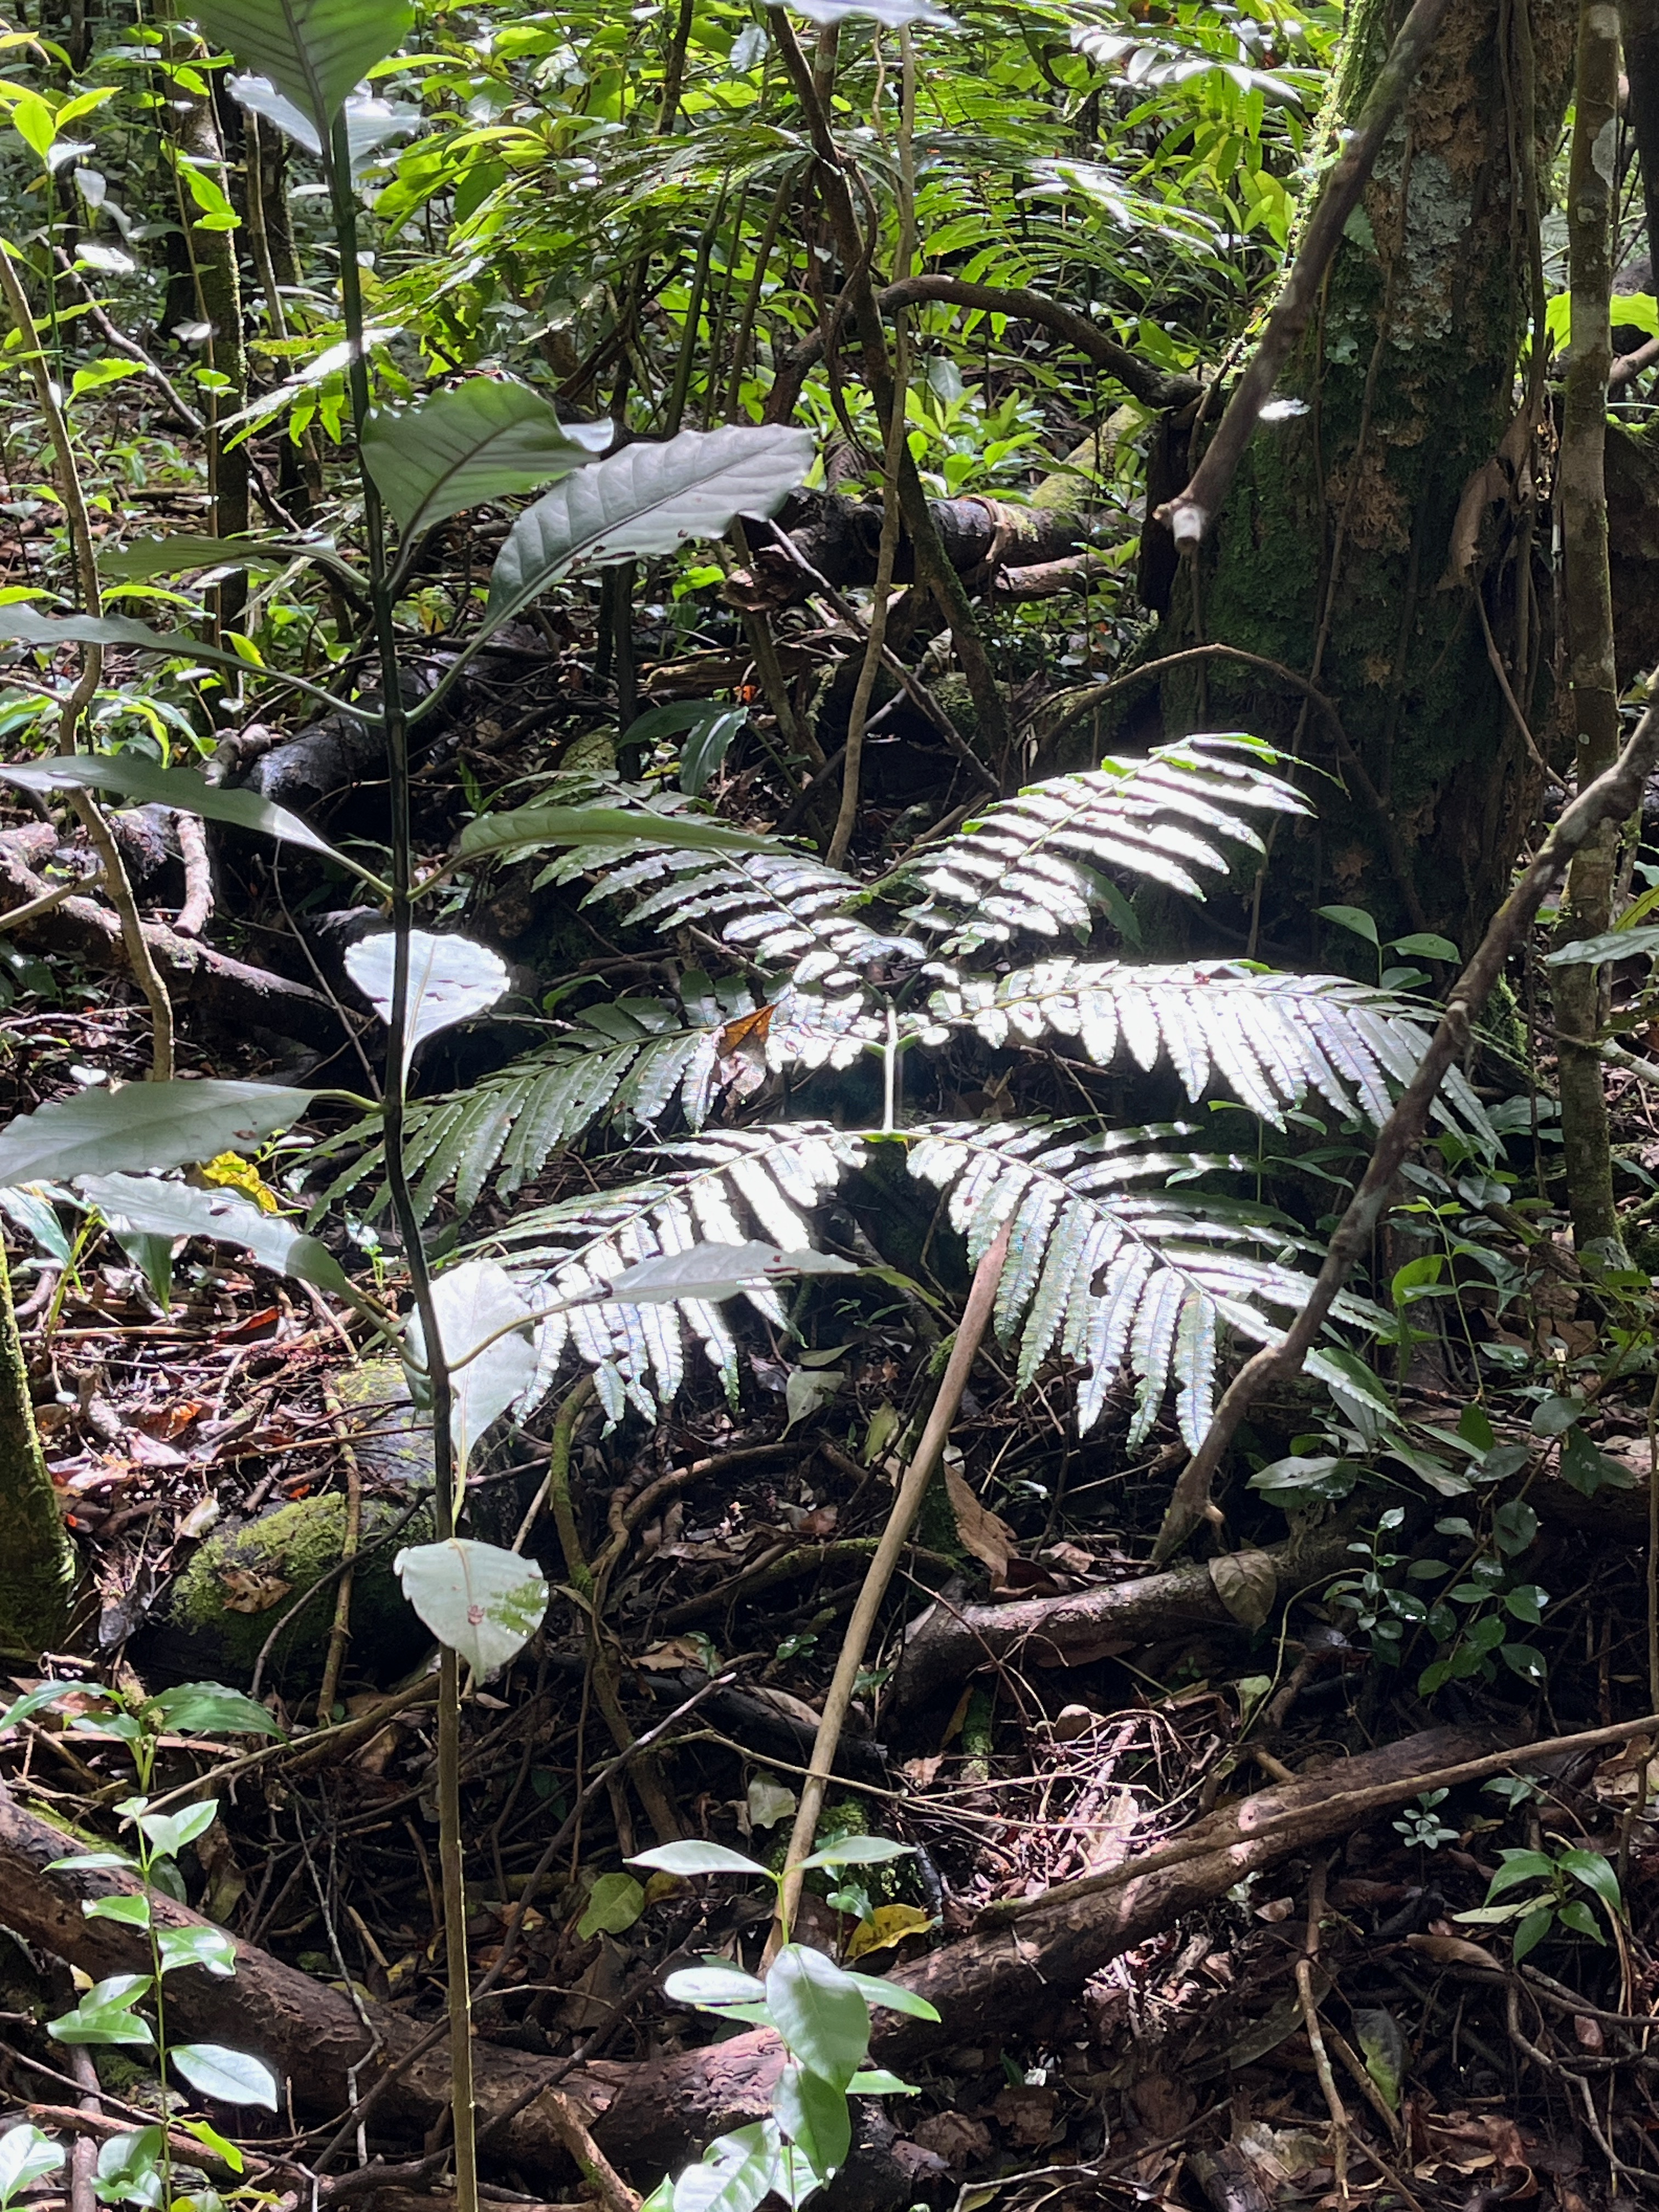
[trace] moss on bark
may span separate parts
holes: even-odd
[[[60,1642],[69,1620],[78,1567],[74,1545],[65,1527],[36,1432],[28,1379],[15,1315],[9,1273],[0,1268],[0,1523],[6,1538],[0,1548],[0,1656],[33,1658]]]

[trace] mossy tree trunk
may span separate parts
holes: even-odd
[[[1319,821],[1279,830],[1260,911],[1263,943],[1291,957],[1332,957],[1312,909],[1329,901],[1366,907],[1390,934],[1427,925],[1470,949],[1500,899],[1540,788],[1539,769],[1493,665],[1530,715],[1547,691],[1548,646],[1535,572],[1528,409],[1517,413],[1516,368],[1534,303],[1537,272],[1533,179],[1547,172],[1571,73],[1575,21],[1572,0],[1473,0],[1449,13],[1340,247],[1308,337],[1250,450],[1196,570],[1183,562],[1166,629],[1170,650],[1202,640],[1261,653],[1312,681],[1337,709],[1349,748],[1291,686],[1221,664],[1164,684],[1169,729],[1243,727],[1286,744],[1338,779],[1338,790],[1310,778]],[[1400,0],[1358,0],[1336,96],[1339,121],[1355,113],[1405,9]]]
[[[78,1566],[72,1542],[64,1526],[36,1431],[28,1381],[13,1305],[9,1272],[0,1267],[0,1528],[5,1534],[0,1547],[0,1656],[34,1658],[61,1641],[68,1622]]]

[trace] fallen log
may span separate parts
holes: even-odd
[[[1000,2039],[1053,2012],[1114,1957],[1256,1872],[1342,1833],[1379,1808],[1411,1798],[1441,1770],[1489,1753],[1491,1736],[1443,1728],[1350,1759],[1340,1768],[1224,1805],[1181,1837],[1087,1883],[1024,1902],[1018,1923],[970,1935],[896,1971],[892,1978],[928,1997],[943,2016],[939,2027],[881,2010],[875,2016],[874,2053],[888,2065],[994,2031]],[[596,2114],[591,2130],[600,2149],[632,2179],[647,2183],[695,2154],[717,2133],[764,2112],[781,2062],[779,2043],[769,2030],[753,2030],[709,2047],[653,2062],[591,2061],[560,2078],[558,2063],[481,2043],[474,2058],[481,2128],[511,2112],[491,2137],[491,2152],[538,2178],[568,2171],[562,2136],[538,2090],[558,2087]],[[176,2033],[249,2050],[290,2084],[296,2106],[323,2116],[343,2112],[371,2043],[350,1998],[239,1941],[234,1979],[185,1971],[168,1984],[168,2014]],[[132,1891],[137,1885],[121,1872],[45,1872],[66,1850],[65,1836],[0,1787],[0,1920],[21,1939],[100,1978],[148,1968],[143,1935],[114,1921],[84,1917],[82,1900]],[[381,2049],[378,2066],[405,2069],[377,2108],[381,2117],[424,2130],[447,2101],[447,2060],[439,2046],[415,2057],[424,2032],[404,2016],[369,2002],[365,2008]],[[155,1893],[151,1907],[163,1926],[204,1925],[202,1917]],[[846,2209],[861,2192],[849,2170],[831,2201]],[[376,2069],[364,2067],[361,2090],[373,2087]],[[1495,1754],[1503,1763],[1524,1763],[1521,1752]]]
[[[1079,1666],[1184,1628],[1224,1626],[1234,1620],[1207,1563],[1198,1563],[1118,1583],[1098,1585],[1055,1597],[998,1604],[956,1605],[939,1600],[911,1631],[889,1696],[888,1711],[902,1715],[948,1685],[958,1686],[972,1672],[1018,1653],[1037,1666]],[[1287,1541],[1249,1555],[1270,1565],[1279,1599],[1331,1577],[1352,1565],[1346,1548],[1353,1529],[1342,1520],[1302,1539]]]

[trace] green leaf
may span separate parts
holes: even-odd
[[[122,1175],[76,1177],[76,1188],[114,1229],[173,1239],[194,1236],[235,1244],[250,1253],[259,1264],[350,1300],[356,1298],[349,1279],[327,1247],[283,1215],[267,1213],[240,1194],[225,1188],[201,1188],[188,1184]]]
[[[405,1596],[424,1624],[442,1644],[458,1652],[483,1680],[509,1662],[540,1626],[549,1601],[548,1585],[539,1565],[514,1553],[473,1540],[452,1538],[446,1541],[403,1549],[392,1562]]]
[[[706,709],[690,726],[681,753],[679,785],[682,791],[694,797],[700,794],[723,762],[729,747],[749,719],[747,708]],[[633,733],[629,732],[622,741],[625,745]]]
[[[314,125],[321,142],[326,143],[334,116],[371,66],[394,51],[409,33],[414,15],[407,0],[191,0],[191,14],[209,42],[230,52],[246,69],[268,80]]]
[[[506,993],[510,981],[506,965],[495,952],[462,936],[410,932],[406,1023],[404,1045],[405,1066],[419,1043],[443,1030],[483,1013]],[[348,975],[389,1026],[392,1008],[396,935],[389,930],[362,937],[346,953],[344,963]]]
[[[159,2169],[163,2144],[162,2129],[154,2125],[108,2138],[100,2148],[96,2166],[97,2192],[101,2200],[149,2206],[161,2204],[161,2178]]]
[[[225,1151],[250,1152],[304,1115],[314,1095],[310,1091],[243,1082],[177,1080],[87,1089],[15,1119],[0,1129],[0,1183],[24,1183],[131,1170],[160,1170],[211,1160]]]
[[[794,11],[821,25],[834,25],[850,19],[869,19],[892,29],[921,24],[948,30],[959,27],[950,15],[931,3],[931,0],[789,0]]]
[[[134,753],[112,756],[74,756],[30,764],[0,763],[0,777],[40,792],[75,787],[112,790],[138,804],[158,804],[306,847],[373,884],[378,879],[320,836],[300,817],[252,792],[214,787],[191,768],[165,769]]]
[[[343,103],[350,170],[355,177],[387,139],[417,127],[423,118],[419,108],[392,105],[377,98],[354,94]],[[321,142],[315,125],[267,78],[255,74],[232,77],[226,87],[233,99],[255,114],[270,121],[314,155],[320,153]]]
[[[705,2152],[702,2163],[688,2167],[674,2183],[673,2212],[753,2212],[778,2182],[780,2141],[775,2124],[760,2121],[716,2139]]]
[[[1601,1931],[1590,1906],[1582,1899],[1571,1899],[1556,1907],[1557,1917],[1561,1923],[1604,1946],[1606,1939]]]
[[[689,539],[720,537],[739,515],[769,515],[804,478],[812,461],[816,442],[809,431],[779,427],[732,426],[711,432],[684,431],[661,446],[641,441],[567,478],[520,516],[504,544],[492,572],[484,623],[487,632],[509,620],[578,562],[602,564],[669,554]]]
[[[0,2136],[0,2212],[10,2205],[20,2191],[63,2165],[64,2154],[61,2147],[29,2123],[13,2126]]]
[[[600,1875],[595,1881],[587,1905],[577,1924],[578,1935],[586,1939],[600,1933],[623,1934],[640,1919],[645,1907],[645,1891],[632,1875],[614,1872]]]
[[[1363,909],[1346,904],[1333,904],[1322,907],[1316,910],[1320,915],[1375,946],[1379,944],[1378,931],[1371,916]]]
[[[1547,1855],[1536,1850],[1516,1850],[1506,1851],[1502,1863],[1491,1878],[1486,1899],[1488,1904],[1523,1881],[1552,1879],[1554,1865]]]
[[[1512,1499],[1503,1503],[1493,1514],[1493,1534],[1499,1550],[1508,1556],[1514,1556],[1528,1549],[1536,1536],[1538,1523],[1535,1510],[1522,1501]]]
[[[491,1425],[523,1394],[535,1376],[538,1356],[534,1340],[532,1315],[503,1268],[491,1261],[469,1261],[438,1277],[432,1288],[441,1337],[452,1386],[452,1429],[458,1460],[464,1473],[473,1448]],[[426,1350],[422,1323],[416,1314],[408,1324],[411,1391],[419,1401],[425,1387]]]
[[[206,2121],[184,2122],[182,2130],[211,2151],[236,2173],[243,2172],[245,2166],[244,2155],[239,2146],[221,2134]]]
[[[856,2073],[848,2086],[848,2096],[871,2095],[914,2095],[921,2094],[918,2087],[908,2083],[887,2069],[876,2069]]]
[[[845,2091],[815,2072],[793,2066],[786,2068],[774,2088],[773,2112],[781,2131],[802,2151],[817,2176],[826,2182],[845,2162],[851,2148],[851,2116]]]
[[[682,1876],[702,1874],[732,1873],[755,1875],[774,1882],[777,1878],[766,1868],[722,1844],[693,1839],[659,1846],[633,1856],[628,1863]]]
[[[131,1855],[114,1850],[73,1854],[49,1863],[44,1871],[105,1871],[117,1869],[137,1871],[137,1863]]]
[[[1633,1469],[1601,1452],[1578,1426],[1569,1431],[1562,1443],[1559,1470],[1562,1480],[1586,1498],[1594,1498],[1603,1487],[1623,1491],[1636,1486],[1639,1479]]]
[[[407,542],[440,521],[484,501],[535,489],[590,464],[615,434],[610,422],[567,431],[549,403],[524,385],[477,376],[398,412],[377,411],[370,416],[362,442],[363,461]]]
[[[151,1911],[148,1897],[142,1893],[124,1893],[82,1902],[82,1915],[89,1920],[99,1919],[147,1929],[151,1924]]]
[[[854,1832],[818,1848],[813,1854],[799,1863],[801,1871],[842,1865],[884,1863],[905,1856],[914,1855],[914,1848],[881,1837]]]
[[[149,2024],[130,2009],[152,1988],[152,1978],[147,1975],[121,1975],[105,1979],[88,1990],[72,2011],[48,2023],[48,2033],[65,2044],[153,2047],[154,2039]]]
[[[868,2047],[870,2024],[867,2004],[854,1979],[822,1953],[793,1942],[779,1952],[766,1976],[767,2002],[780,2033],[793,2056],[806,2068],[842,2090],[862,2063]]]
[[[1317,1500],[1335,1500],[1346,1497],[1352,1490],[1359,1471],[1358,1463],[1331,1455],[1313,1454],[1285,1457],[1266,1465],[1249,1478],[1248,1487],[1262,1494],[1271,1503],[1305,1505]]]
[[[215,646],[183,633],[159,632],[139,622],[118,617],[75,615],[61,617],[42,616],[20,603],[0,605],[0,640],[52,651],[70,644],[112,646],[173,657],[234,671],[243,679],[257,671],[257,665],[231,648]],[[348,714],[362,720],[371,719],[364,711],[332,696],[319,685],[285,671],[270,671],[271,677],[325,701],[331,711]]]
[[[1417,933],[1391,942],[1390,950],[1413,957],[1455,963],[1461,957],[1458,947],[1446,938],[1429,933]]]
[[[1570,1430],[1589,1409],[1583,1397],[1555,1395],[1544,1398],[1535,1408],[1530,1425],[1532,1433],[1538,1436],[1558,1437]]]
[[[17,1724],[51,1707],[63,1698],[81,1691],[82,1685],[48,1680],[15,1699],[0,1716],[0,1735],[11,1726]],[[92,1694],[101,1698],[102,1692],[94,1689]]]
[[[1600,1853],[1576,1848],[1562,1851],[1556,1863],[1561,1870],[1569,1874],[1595,1895],[1616,1917],[1622,1915],[1622,1899],[1616,1871],[1607,1859]]]
[[[153,577],[214,568],[276,571],[299,558],[328,556],[327,566],[340,567],[331,542],[234,534],[222,538],[206,534],[182,532],[163,537],[145,537],[118,547],[100,550],[100,573],[106,581],[143,581]]]
[[[153,1700],[170,1734],[246,1735],[256,1734],[281,1738],[284,1730],[267,1710],[240,1692],[223,1685],[204,1681],[176,1686],[158,1692]]]
[[[842,1274],[860,1272],[856,1264],[838,1256],[804,1249],[786,1252],[759,1240],[733,1244],[702,1243],[630,1266],[606,1282],[601,1294],[605,1304],[674,1304],[687,1298],[719,1302],[793,1274]],[[831,1863],[814,1859],[811,1865]]]
[[[939,2024],[942,2016],[928,2001],[902,1985],[881,1978],[844,1969],[845,1978],[859,1990],[868,2004],[893,2010],[911,2017]]]
[[[706,817],[640,812],[599,807],[528,806],[503,813],[479,817],[465,825],[456,847],[456,859],[462,862],[517,853],[548,845],[609,845],[623,849],[642,844],[699,851],[784,854],[789,849],[773,839],[738,831]]]
[[[1554,1916],[1554,1905],[1547,1902],[1539,1905],[1518,1923],[1513,1940],[1513,1957],[1518,1965],[1548,1933]]]
[[[664,1984],[665,1993],[676,2002],[708,2008],[719,2008],[736,2003],[752,2003],[764,1999],[764,1984],[752,1976],[726,1966],[707,1966],[677,1972],[667,1977]]]
[[[162,1973],[197,1965],[217,1978],[228,1978],[235,1973],[235,1947],[231,1938],[221,1929],[198,1925],[166,1928],[158,1933],[158,1944]]]
[[[174,1858],[184,1846],[206,1832],[218,1815],[218,1800],[211,1799],[192,1805],[176,1814],[160,1813],[139,1814],[137,1823],[155,1852]]]
[[[1617,929],[1557,948],[1546,956],[1544,964],[1553,967],[1583,965],[1595,966],[1629,957],[1659,953],[1659,927],[1638,927],[1620,931]]]
[[[271,2070],[253,2057],[213,2044],[173,2045],[167,2054],[174,2068],[201,2094],[230,2104],[258,2106],[273,2112],[277,2109],[277,2081]]]
[[[1409,2054],[1407,2039],[1398,2022],[1386,2008],[1356,2009],[1352,2015],[1356,2034],[1367,2071],[1392,2111],[1399,2109]]]

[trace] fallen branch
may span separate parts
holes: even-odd
[[[1615,763],[1570,804],[1498,913],[1453,989],[1423,1060],[1377,1136],[1364,1176],[1336,1228],[1310,1297],[1283,1338],[1250,1357],[1223,1395],[1205,1436],[1176,1484],[1154,1551],[1155,1559],[1165,1560],[1208,1510],[1212,1479],[1250,1405],[1270,1382],[1297,1375],[1325,1324],[1337,1294],[1370,1243],[1401,1164],[1426,1127],[1432,1104],[1447,1071],[1468,1047],[1474,1021],[1501,975],[1508,957],[1571,859],[1604,823],[1634,813],[1659,756],[1659,709],[1650,707]]]
[[[1272,310],[1255,354],[1234,391],[1203,459],[1183,491],[1156,512],[1168,524],[1179,546],[1196,546],[1222,505],[1277,378],[1304,331],[1342,234],[1444,15],[1449,0],[1415,0],[1380,70],[1341,154],[1325,179],[1289,276]]]
[[[1161,1636],[1192,1628],[1225,1626],[1233,1621],[1206,1563],[1054,1596],[1004,1604],[950,1605],[939,1600],[911,1632],[889,1695],[889,1711],[908,1713],[946,1685],[959,1686],[975,1669],[1018,1655],[1022,1662],[1043,1666],[1079,1665]],[[1257,1554],[1271,1565],[1280,1597],[1321,1582],[1352,1565],[1346,1549],[1352,1528],[1340,1522],[1300,1543],[1287,1541]]]

